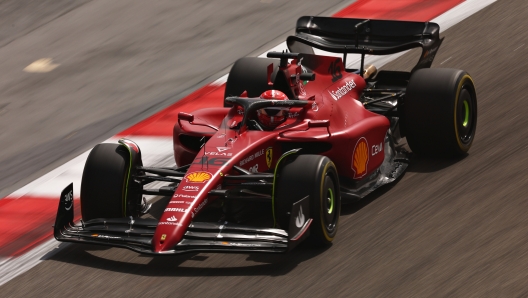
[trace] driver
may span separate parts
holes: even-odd
[[[257,119],[259,124],[266,130],[271,130],[275,128],[286,121],[288,117],[290,108],[286,107],[270,107],[257,110]],[[268,90],[263,93],[260,96],[261,99],[276,100],[288,100],[288,97],[283,92],[276,90]]]

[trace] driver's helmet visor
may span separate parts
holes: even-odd
[[[288,112],[288,108],[284,108],[272,107],[273,108],[269,108],[261,109],[260,112],[265,115],[275,117],[280,117],[287,116]]]

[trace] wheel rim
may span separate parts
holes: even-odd
[[[322,201],[323,205],[322,208],[323,216],[323,222],[324,226],[329,233],[332,233],[336,227],[337,223],[338,216],[337,212],[338,210],[336,203],[335,190],[334,182],[330,176],[326,176],[324,185],[323,194],[324,196]]]
[[[469,144],[472,140],[474,134],[475,128],[475,109],[473,97],[467,88],[463,88],[459,95],[459,99],[457,105],[457,111],[456,115],[457,119],[457,123],[456,127],[458,134],[459,139],[462,144]]]
[[[334,204],[334,197],[332,189],[328,189],[327,192],[327,199],[329,207],[327,209],[327,213],[330,214],[333,212]]]
[[[469,120],[469,105],[467,100],[464,100],[463,102],[464,106],[465,114],[464,122],[461,124],[465,127],[467,127]]]

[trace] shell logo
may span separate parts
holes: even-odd
[[[185,178],[187,182],[198,183],[203,183],[211,179],[212,178],[212,174],[208,172],[200,171],[196,172],[192,172],[188,174],[183,178]]]
[[[361,137],[356,144],[353,153],[352,164],[352,168],[355,173],[353,178],[355,179],[362,178],[367,172],[367,167],[369,159],[369,149],[367,140],[363,137]]]

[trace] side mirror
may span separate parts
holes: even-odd
[[[303,73],[301,74],[300,75],[300,80],[304,81],[306,80],[310,81],[314,81],[315,79],[315,73]]]
[[[311,128],[321,128],[319,127],[328,128],[330,125],[330,120],[312,120],[308,123],[308,127]]]
[[[178,115],[178,120],[184,120],[189,122],[193,122],[194,120],[194,115],[183,112],[179,112]]]
[[[308,122],[308,128],[326,128],[328,133],[329,137],[331,137],[331,133],[329,128],[330,126],[330,120],[310,120],[312,121]]]

